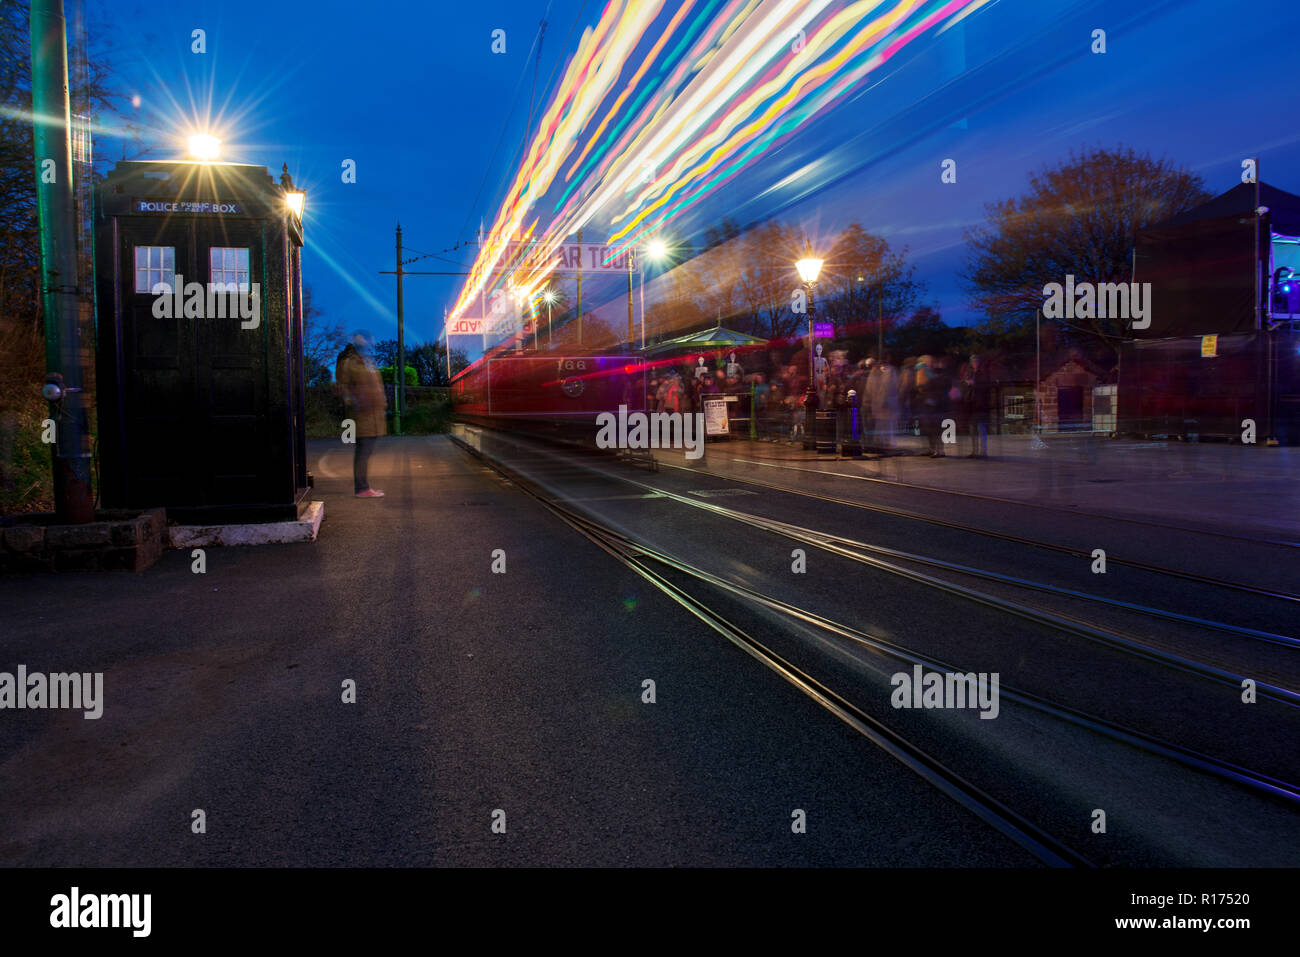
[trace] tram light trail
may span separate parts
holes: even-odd
[[[985,4],[986,0],[819,3],[800,4],[785,0],[737,2],[689,2],[679,6],[622,2],[609,4],[597,24],[585,32],[542,116],[451,312],[452,319],[465,312],[489,286],[508,281],[532,293],[549,279],[560,243],[579,230],[596,224],[608,227],[611,259],[648,236],[667,230],[672,221],[790,139],[842,99],[908,45],[943,31]],[[534,244],[522,265],[507,258],[515,240]]]

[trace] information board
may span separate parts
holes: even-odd
[[[729,424],[727,412],[727,396],[719,395],[705,395],[703,399],[705,422],[705,435],[724,435],[729,434]]]

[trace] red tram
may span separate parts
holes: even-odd
[[[616,413],[621,405],[632,411],[646,411],[646,367],[641,357],[613,355],[535,355],[484,357],[457,375],[451,382],[453,409],[459,419],[491,426],[595,436],[597,415],[603,412]]]

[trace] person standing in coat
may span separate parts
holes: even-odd
[[[915,406],[918,412],[922,434],[926,437],[929,449],[928,456],[935,458],[945,456],[941,439],[942,422],[948,411],[950,382],[943,372],[940,358],[925,355],[920,357],[916,362]]]
[[[378,438],[386,433],[386,397],[379,373],[370,358],[371,338],[368,332],[358,330],[353,336],[353,340],[338,357],[335,375],[338,389],[343,394],[348,417],[355,421],[354,491],[357,498],[383,498],[384,492],[370,487],[368,483],[368,464]]]
[[[899,405],[899,374],[892,362],[891,354],[886,352],[872,368],[866,388],[873,419],[874,445],[885,452],[892,452],[899,425],[900,412]]]
[[[969,458],[987,458],[987,439],[989,416],[992,404],[992,390],[988,372],[979,355],[972,354],[962,373],[963,408],[965,424],[970,436],[971,450]]]

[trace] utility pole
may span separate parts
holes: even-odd
[[[582,230],[578,229],[577,238],[579,248],[578,265],[576,281],[577,289],[577,342],[578,346],[582,346],[582,255],[584,251]]]
[[[41,287],[45,332],[47,377],[43,394],[50,402],[50,417],[55,423],[55,442],[52,448],[52,471],[57,521],[67,524],[88,523],[94,519],[90,469],[91,456],[83,366],[87,355],[79,313],[77,234],[71,149],[66,37],[62,0],[32,0],[30,20],[34,156],[41,248]]]
[[[627,262],[628,294],[627,304],[628,308],[628,336],[629,350],[635,348],[634,316],[633,305],[633,248],[629,247],[627,254],[628,258]]]
[[[397,363],[394,373],[394,395],[395,399],[394,420],[394,431],[399,437],[402,433],[401,416],[404,406],[404,319],[403,286],[402,231],[399,221],[396,228],[396,262],[397,316]]]
[[[877,362],[883,363],[884,350],[883,347],[883,270],[878,267],[877,277],[878,281],[878,345]]]
[[[808,388],[805,394],[805,418],[803,444],[804,450],[815,450],[817,446],[816,413],[819,406],[819,398],[816,385],[815,328],[815,314],[813,294],[813,282],[807,280],[803,282],[806,291],[808,323],[808,344],[809,368]]]
[[[1041,375],[1041,333],[1040,329],[1041,313],[1041,307],[1036,312],[1036,322],[1035,326],[1036,338],[1036,356],[1034,393],[1035,415],[1035,430],[1041,436],[1042,425],[1040,410]]]
[[[1262,272],[1266,260],[1260,241],[1265,210],[1261,203],[1261,187],[1260,158],[1256,156],[1254,173],[1255,297],[1256,329],[1257,335],[1262,333],[1265,339],[1266,417],[1266,446],[1277,446],[1279,443],[1274,432],[1274,381],[1276,377],[1275,329],[1270,320],[1272,297],[1272,277],[1270,273],[1267,288],[1262,281]]]

